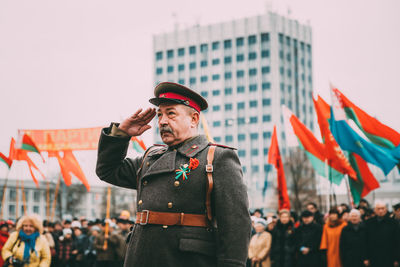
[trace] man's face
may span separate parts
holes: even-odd
[[[356,224],[360,223],[361,219],[359,215],[355,213],[351,213],[349,216],[349,220],[352,224]]]
[[[378,217],[382,217],[386,215],[387,211],[387,210],[386,206],[381,204],[377,204],[375,207],[375,212]]]
[[[169,146],[173,146],[178,144],[184,141],[189,138],[193,136],[193,128],[196,128],[198,120],[191,115],[186,106],[179,104],[166,104],[160,104],[157,112],[158,120],[158,124],[162,141]]]
[[[395,219],[396,218],[400,218],[400,208],[398,208],[394,210]]]
[[[302,219],[303,223],[307,225],[313,222],[314,218],[313,216],[310,216],[306,217],[302,217]]]
[[[313,205],[309,204],[308,206],[307,204],[307,210],[313,213],[317,212],[316,211],[315,207]]]

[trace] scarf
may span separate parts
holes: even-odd
[[[25,244],[23,259],[26,260],[28,260],[30,256],[30,251],[35,251],[35,244],[37,237],[39,237],[40,234],[37,231],[29,235],[28,235],[21,230],[20,229],[19,235],[21,239]]]

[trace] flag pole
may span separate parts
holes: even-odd
[[[26,197],[24,189],[24,182],[22,178],[21,180],[21,188],[22,200],[23,204],[24,214],[25,215],[27,214],[26,201]]]
[[[61,181],[61,176],[62,176],[60,172],[56,187],[54,195],[54,201],[52,207],[51,222],[53,222],[55,215],[55,210],[57,202],[58,194],[59,189]]]
[[[329,212],[331,203],[330,204],[331,200],[332,183],[332,182],[328,173],[328,161],[329,160],[325,159],[325,174],[328,178],[330,184],[328,192],[326,196],[327,198],[326,204],[327,206],[327,212]]]
[[[105,240],[103,246],[103,250],[107,250],[108,246],[109,229],[110,211],[111,193],[111,186],[108,186],[107,191],[107,195],[106,212],[106,216],[105,233]]]
[[[50,182],[47,178],[46,189],[46,216],[47,220],[50,220]]]
[[[5,181],[3,187],[3,192],[1,205],[0,210],[0,220],[3,220],[4,209],[5,199],[7,187],[8,180],[10,172],[10,168],[9,168],[7,173],[6,176]]]
[[[347,190],[347,194],[349,203],[353,209],[355,207],[354,202],[354,200],[352,196],[350,188],[348,179],[349,179],[351,178],[347,175],[346,174],[347,180],[345,177],[346,186]]]
[[[15,217],[17,222],[19,215],[18,217],[19,213],[18,211],[19,209],[19,197],[18,190],[19,182],[19,178],[17,178],[16,183],[16,208]]]

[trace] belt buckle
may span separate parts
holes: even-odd
[[[148,223],[149,214],[149,210],[142,210],[140,214],[140,220],[139,224],[142,225],[147,225]],[[143,217],[143,213],[146,213],[145,222],[142,222]]]
[[[213,165],[211,164],[207,164],[206,167],[206,172],[208,173],[212,173],[213,171]]]

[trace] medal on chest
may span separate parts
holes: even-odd
[[[183,178],[181,179],[185,180],[188,179],[188,175],[189,175],[191,171],[197,168],[199,164],[199,160],[195,158],[190,158],[189,163],[189,164],[186,163],[181,165],[178,170],[177,168],[176,170],[176,174],[175,179],[177,180],[182,176]]]

